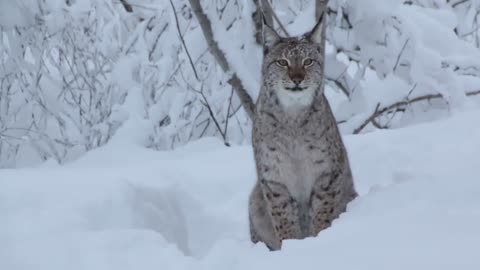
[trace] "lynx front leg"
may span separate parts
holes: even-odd
[[[301,238],[301,230],[298,217],[298,205],[295,199],[291,197],[290,193],[285,185],[276,182],[263,180],[260,184],[266,201],[267,201],[267,211],[269,212],[274,230],[280,241],[287,239],[297,239]]]
[[[321,176],[314,184],[310,200],[310,214],[312,218],[312,228],[314,236],[315,236],[321,231],[329,227],[334,219],[342,212],[345,211],[345,205],[339,205],[341,195],[342,197],[342,192],[340,183],[338,183],[338,174],[329,173]]]
[[[250,196],[249,205],[249,212],[250,238],[253,243],[262,242],[271,250],[279,250],[281,246],[281,241],[276,234],[272,224],[272,220],[267,209],[267,202],[266,202],[262,191],[259,184],[257,183],[254,188]]]

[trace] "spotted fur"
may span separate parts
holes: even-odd
[[[263,82],[257,103],[253,124],[253,144],[258,180],[250,196],[249,207],[250,230],[252,242],[263,242],[272,250],[279,250],[284,239],[300,239],[316,235],[322,230],[326,228],[346,209],[346,205],[356,196],[347,154],[328,102],[324,95],[323,75],[324,65],[324,26],[322,18],[311,32],[299,37],[282,38],[272,29],[266,26],[264,30],[264,57],[262,69]]]

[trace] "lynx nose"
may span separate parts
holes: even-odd
[[[291,78],[291,79],[296,85],[300,85],[303,80],[303,78],[297,77],[295,78]]]
[[[289,74],[289,76],[292,82],[296,84],[297,86],[300,85],[303,80],[304,80],[305,76],[304,72],[303,72],[300,70],[292,70]]]

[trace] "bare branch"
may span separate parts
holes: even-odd
[[[149,52],[149,60],[152,61],[153,61],[153,54],[155,51],[158,45],[160,38],[167,28],[169,24],[167,23],[166,23],[157,36],[151,49]]]
[[[133,11],[132,5],[127,2],[127,0],[120,0],[120,1],[124,8],[127,12],[132,13]]]
[[[403,101],[396,102],[388,106],[384,107],[380,109],[380,103],[378,103],[376,108],[374,112],[357,128],[353,132],[353,134],[359,134],[367,125],[371,123],[376,126],[380,126],[376,120],[379,117],[384,114],[389,112],[394,111],[404,110],[404,107],[409,106],[412,104],[423,101],[428,101],[434,99],[443,99],[443,96],[440,94],[429,94],[427,95],[419,96],[412,99],[408,99]],[[474,96],[480,94],[480,89],[475,91],[466,92],[466,96]]]
[[[407,39],[404,44],[398,56],[397,57],[396,62],[393,68],[393,71],[396,71],[397,68],[399,63],[400,63],[401,56],[402,56],[410,39]]]
[[[264,20],[266,21],[268,25],[273,25],[273,15],[268,11],[263,9],[262,6],[263,6],[262,1],[269,1],[267,0],[253,0],[254,3],[256,7],[256,9],[252,14],[252,18],[254,22],[255,30],[255,39],[257,43],[258,44],[262,46],[263,40],[262,33]]]
[[[189,60],[191,66],[195,76],[198,81],[199,79],[199,78],[193,62],[187,47],[184,40],[183,36],[182,36],[176,11],[173,3],[172,0],[170,0],[170,4],[171,4],[176,22],[177,30],[183,46],[185,50]]]
[[[315,9],[315,17],[317,21],[319,20],[322,14],[326,11],[327,11],[327,7],[328,3],[329,0],[316,0]]]
[[[453,9],[454,8],[459,5],[463,4],[469,1],[470,0],[461,0],[457,2],[452,4]]]
[[[228,130],[228,126],[230,117],[230,113],[232,106],[233,97],[234,93],[234,91],[232,88],[228,103],[227,111],[226,116],[224,127],[224,133],[227,134]],[[226,145],[229,146],[231,145]]]
[[[288,38],[290,36],[288,32],[276,14],[273,8],[268,0],[263,0],[265,1],[260,0],[258,1],[261,3],[260,5],[264,13],[271,14],[281,29],[285,34]]]

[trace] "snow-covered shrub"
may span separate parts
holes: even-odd
[[[443,1],[439,0],[413,1],[394,0],[378,1],[330,1],[329,13],[331,18],[329,40],[338,57],[347,56],[349,66],[355,66],[363,75],[364,82],[362,92],[354,95],[357,101],[351,100],[339,107],[341,119],[346,120],[345,131],[357,133],[362,131],[367,127],[386,128],[404,125],[440,116],[450,109],[460,108],[468,105],[467,96],[478,94],[479,84],[478,76],[471,71],[480,67],[480,53],[474,39],[468,38],[457,30],[478,32],[478,25],[473,22],[471,16],[464,16],[477,8],[473,6],[475,1]],[[464,10],[460,10],[459,5],[470,6]]]
[[[121,52],[120,47],[121,43],[116,15],[108,12],[112,4],[97,2],[86,6],[64,3],[58,6],[45,2],[40,2],[30,10],[29,16],[35,17],[35,24],[17,17],[16,25],[2,27],[2,62],[0,72],[3,82],[0,90],[4,96],[0,123],[2,138],[0,145],[3,149],[0,154],[0,164],[13,162],[18,155],[27,163],[53,158],[60,163],[81,153],[102,145],[107,142],[122,122],[115,116],[115,107],[122,103],[128,90],[115,82],[112,76],[115,60]],[[13,11],[23,11],[28,2],[11,3]]]
[[[0,167],[31,165],[50,158],[62,163],[104,144],[116,137],[129,140],[156,149],[170,149],[205,136],[218,136],[227,143],[249,141],[249,119],[228,81],[231,75],[223,72],[210,52],[204,36],[187,0],[164,1],[146,0],[45,0],[0,1]],[[478,17],[480,2],[472,0],[381,0],[329,0],[329,16],[326,71],[328,95],[343,133],[358,133],[378,128],[393,128],[440,117],[452,110],[472,105],[470,97],[479,93],[480,46]],[[248,92],[255,98],[258,92],[260,81],[261,50],[255,39],[255,25],[251,16],[257,11],[257,1],[205,0],[200,2],[212,25],[213,35],[229,62],[233,72],[237,73]],[[271,1],[278,19],[291,35],[299,34],[309,29],[314,22],[315,0]]]

